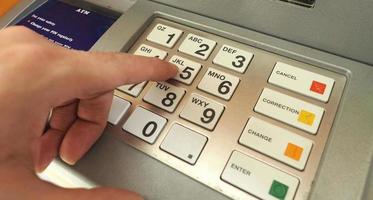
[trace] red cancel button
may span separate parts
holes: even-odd
[[[310,90],[312,91],[323,95],[325,91],[326,85],[326,84],[316,81],[312,81],[312,84]]]

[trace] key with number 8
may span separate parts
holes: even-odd
[[[179,88],[170,84],[163,82],[155,82],[151,87],[148,92],[144,97],[143,99],[144,101],[149,103],[169,112],[173,112],[183,97],[186,91],[182,88]]]

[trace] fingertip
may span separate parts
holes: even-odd
[[[169,63],[171,66],[171,73],[174,77],[175,76],[179,73],[180,73],[180,68],[175,65],[176,64]]]
[[[176,76],[179,72],[179,68],[174,64],[157,58],[152,58],[151,62],[153,69],[153,74],[154,80],[166,80]]]
[[[72,166],[76,164],[77,161],[71,158],[68,158],[66,154],[62,153],[60,153],[60,156],[61,160],[62,160],[67,164]]]

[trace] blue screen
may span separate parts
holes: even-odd
[[[105,16],[93,11],[81,8],[59,1],[52,0],[54,1],[49,1],[31,13],[20,21],[17,25],[23,25],[46,37],[51,41],[66,48],[81,50],[89,50],[96,42],[109,28],[116,20],[116,17]]]

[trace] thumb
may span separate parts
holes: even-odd
[[[160,60],[157,58],[150,58],[122,53],[85,52],[70,50],[65,50],[61,55],[64,62],[61,64],[60,59],[58,62],[61,66],[58,67],[58,73],[53,73],[57,76],[53,82],[52,88],[48,85],[50,93],[54,99],[61,101],[61,95],[62,93],[64,102],[74,98],[87,98],[105,92],[112,90],[119,86],[127,84],[138,83],[147,80],[152,80],[156,81],[169,79],[177,74],[177,67],[165,61]],[[56,66],[51,66],[51,68],[56,68]]]
[[[61,188],[50,183],[40,180],[29,166],[29,164],[24,161],[13,160],[1,165],[0,166],[0,199],[13,200],[20,200],[18,199],[27,200],[68,200],[108,200],[106,199],[115,200],[142,200],[142,198],[137,194],[133,192],[125,190],[113,188],[102,187],[91,189],[69,189]]]
[[[27,200],[72,200],[70,199],[79,200],[108,200],[106,199],[115,200],[142,200],[142,198],[137,194],[133,192],[121,189],[102,187],[90,189],[71,189],[61,188],[50,183],[41,180],[30,170],[26,174],[19,171],[15,174],[11,171],[3,176],[1,178],[0,199],[15,200],[20,200],[18,199]]]

